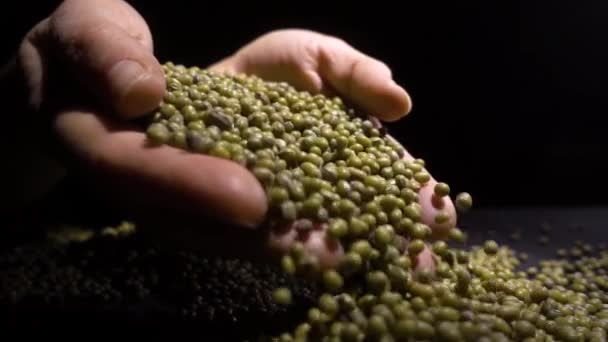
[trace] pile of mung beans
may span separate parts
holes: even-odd
[[[302,322],[273,337],[276,341],[605,341],[608,327],[608,252],[604,249],[576,255],[564,252],[561,259],[542,261],[537,268],[517,271],[520,261],[512,250],[491,240],[467,250],[452,248],[447,241],[433,241],[430,227],[421,221],[421,208],[418,203],[419,189],[431,180],[423,160],[404,161],[404,148],[374,121],[346,105],[340,98],[299,91],[285,82],[269,82],[253,75],[232,75],[170,63],[164,65],[168,90],[147,128],[147,137],[154,142],[234,161],[250,170],[265,189],[269,203],[268,228],[296,221],[299,232],[325,228],[328,239],[342,245],[345,253],[335,268],[321,269],[314,255],[308,255],[301,242],[295,242],[278,261],[286,274],[314,278],[321,287],[320,295]],[[416,268],[416,256],[431,244],[436,263],[434,270]],[[282,286],[274,291],[274,298],[279,305],[291,306],[292,292]],[[454,196],[455,207],[464,212],[473,205],[470,194],[462,193]],[[450,196],[450,186],[439,182],[433,190],[436,197]],[[460,229],[454,227],[448,235],[451,240],[462,241],[467,237]],[[449,219],[447,213],[439,211],[434,220],[441,225]]]

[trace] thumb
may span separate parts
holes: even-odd
[[[125,2],[116,0],[94,0],[92,1],[65,1],[52,15],[32,36],[30,40],[35,47],[47,49],[42,55],[50,56],[61,63],[76,79],[104,104],[109,105],[114,113],[123,118],[128,119],[143,115],[157,106],[163,96],[165,88],[163,69],[153,54],[152,39],[147,25],[137,12]]]

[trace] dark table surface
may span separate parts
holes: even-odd
[[[481,243],[485,240],[492,239],[500,244],[504,244],[519,252],[528,253],[529,259],[524,265],[534,264],[543,259],[556,257],[556,251],[563,248],[569,249],[574,247],[577,241],[597,246],[608,242],[607,230],[608,224],[608,206],[604,207],[536,207],[514,208],[491,208],[475,209],[461,218],[460,224],[469,237],[468,244]],[[539,241],[542,236],[548,237],[548,243],[544,244]],[[520,238],[516,240],[512,238],[514,232],[519,233]]]
[[[526,253],[530,258],[520,266],[525,267],[533,265],[544,259],[555,258],[558,250],[562,248],[569,249],[575,246],[578,241],[595,247],[608,242],[604,228],[608,225],[608,206],[603,207],[545,207],[475,208],[459,217],[459,226],[468,236],[467,242],[460,247],[468,248],[474,245],[481,244],[486,240],[491,239],[520,253]],[[23,216],[22,221],[31,218],[44,219],[48,217],[58,221],[63,217],[78,216],[82,217],[92,213],[99,215],[105,215],[104,211],[70,191],[60,191],[52,196],[37,208],[43,211],[39,216],[29,213],[27,217]],[[548,243],[542,243],[538,240],[542,235],[548,239]],[[513,233],[518,233],[521,238],[517,239],[512,238]]]

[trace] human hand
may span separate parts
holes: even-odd
[[[184,210],[193,215],[203,214],[243,226],[255,227],[262,220],[267,210],[265,196],[256,179],[246,170],[231,162],[196,154],[188,154],[169,146],[147,148],[144,133],[137,130],[130,120],[144,115],[156,106],[164,94],[164,80],[161,67],[153,54],[152,37],[145,22],[136,11],[123,1],[115,0],[78,1],[70,0],[64,2],[50,17],[40,23],[28,34],[19,51],[19,63],[29,89],[29,102],[32,109],[52,115],[52,128],[71,160],[93,187],[115,203],[144,212]],[[338,39],[306,31],[286,30],[271,33],[256,40],[229,58],[212,67],[219,70],[253,73],[265,78],[285,80],[302,89],[313,91],[334,92],[351,100],[369,112],[387,121],[397,120],[409,112],[411,103],[406,92],[391,80],[390,70],[381,63],[366,56]],[[431,202],[432,182],[421,190],[420,197],[424,220],[439,233],[455,223],[454,208],[448,199]],[[332,265],[340,254],[340,248],[329,248],[324,244],[323,231],[311,235],[305,243],[308,249],[319,255],[323,264]],[[270,246],[284,250],[294,239],[294,230],[270,237]],[[443,207],[451,216],[448,223],[438,226],[432,222],[437,207]],[[134,69],[125,60],[135,61],[142,69]],[[206,241],[203,237],[199,242],[204,245]]]
[[[89,187],[120,208],[146,215],[158,213],[168,216],[174,211],[199,217],[208,215],[241,226],[252,227],[258,224],[266,210],[265,195],[252,174],[234,163],[202,155],[188,154],[171,147],[147,148],[145,135],[132,121],[146,115],[159,104],[165,92],[165,81],[162,67],[154,56],[152,36],[144,19],[123,0],[67,0],[28,33],[20,46],[17,59],[20,73],[27,86],[27,100],[38,121],[50,121],[51,127],[46,127],[60,143],[59,150],[70,163],[71,168]]]
[[[315,93],[336,94],[346,99],[365,112],[387,122],[399,120],[410,112],[412,104],[408,93],[393,81],[390,69],[384,63],[364,54],[338,38],[306,30],[288,29],[271,32],[258,38],[242,48],[233,55],[211,66],[215,70],[232,73],[255,74],[267,80],[288,82],[299,89]],[[302,236],[292,226],[273,229],[270,239],[271,246],[280,252],[287,250],[295,241],[302,241],[309,252],[319,256],[322,264],[328,266],[335,265],[343,251],[342,246],[328,244],[324,230],[315,230]],[[434,238],[445,238],[450,228],[456,225],[456,213],[452,201],[447,197],[434,196],[435,178],[420,188],[419,197],[422,222],[432,228]],[[418,264],[423,267],[433,265],[432,254],[428,246],[419,256]],[[440,210],[448,214],[449,219],[441,224],[435,223],[435,217]],[[405,151],[404,160],[412,162],[416,159]]]

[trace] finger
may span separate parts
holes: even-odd
[[[29,37],[33,45],[42,49],[46,49],[64,64],[80,82],[96,95],[103,104],[109,103],[113,110],[123,118],[131,118],[143,115],[158,105],[164,93],[165,87],[164,75],[160,64],[153,55],[152,38],[146,23],[137,12],[124,1],[116,0],[101,0],[79,1],[75,0],[64,2],[43,26]]]
[[[343,246],[335,240],[327,237],[326,230],[321,226],[317,225],[313,229],[306,231],[299,231],[295,228],[296,222],[278,227],[271,227],[268,239],[268,246],[273,254],[278,254],[287,252],[294,242],[298,241],[302,243],[306,254],[314,256],[318,259],[319,265],[323,268],[327,268],[336,267],[341,257],[344,253]]]
[[[426,245],[425,248],[416,256],[415,261],[415,270],[421,270],[428,269],[434,272],[436,264],[435,257],[431,249]]]
[[[319,62],[319,71],[321,78],[328,81],[330,85],[340,94],[346,97],[371,115],[376,116],[385,121],[395,121],[410,113],[412,106],[411,99],[406,91],[394,82],[391,71],[385,64],[358,51],[348,44],[336,38],[330,37],[320,41],[318,46]]]
[[[435,196],[434,189],[437,182],[432,175],[430,180],[420,188],[418,195],[418,201],[421,207],[421,221],[430,227],[433,233],[433,238],[438,239],[445,239],[447,236],[451,228],[455,227],[457,220],[457,214],[453,202],[448,196],[443,197]],[[436,223],[436,216],[441,213],[445,213],[448,217],[447,221],[440,223]],[[412,163],[415,159],[407,150],[403,149],[404,153],[403,159]],[[397,142],[394,138],[390,137],[393,141]]]
[[[419,203],[422,207],[421,214],[421,220],[431,228],[433,234],[432,237],[436,239],[443,239],[447,238],[449,231],[456,225],[457,217],[456,211],[454,206],[452,200],[447,197],[440,197],[434,194],[434,188],[438,181],[431,179],[428,183],[421,187],[419,194]],[[448,220],[442,223],[437,223],[436,218],[440,213],[447,214]]]
[[[110,194],[113,200],[150,210],[178,209],[201,215],[215,218],[219,221],[232,223],[242,226],[253,227],[258,225],[265,215],[267,201],[263,190],[253,175],[239,165],[233,162],[199,154],[189,153],[170,146],[149,147],[144,134],[111,126],[112,123],[102,122],[100,117],[88,112],[73,111],[60,114],[57,118],[55,124],[60,136],[64,137],[64,142],[77,154],[75,159],[83,162],[82,166],[92,174],[93,181],[103,187],[103,191]]]

